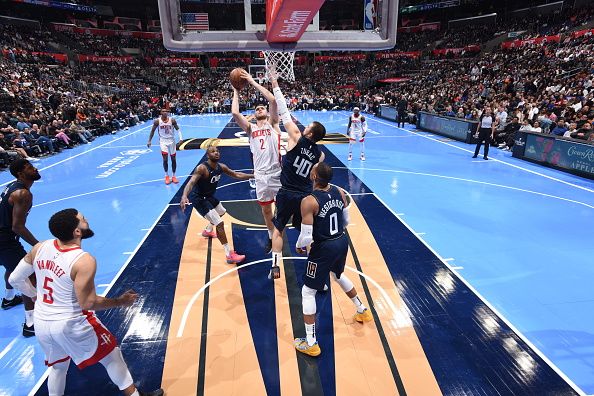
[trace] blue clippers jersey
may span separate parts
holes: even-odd
[[[313,165],[319,162],[322,153],[315,143],[305,137],[301,137],[298,141],[294,148],[287,152],[283,159],[281,175],[281,184],[284,189],[308,193],[312,191],[313,185],[309,177]]]
[[[215,169],[210,167],[206,160],[203,164],[205,165],[209,173],[207,178],[202,178],[198,180],[193,190],[193,194],[198,197],[208,197],[213,196],[216,191],[222,172],[221,168],[218,163]]]
[[[13,215],[13,206],[9,202],[9,198],[12,193],[18,190],[27,188],[19,181],[14,181],[6,186],[0,195],[0,238],[5,239],[16,239],[19,237],[12,231]]]
[[[338,188],[332,185],[328,191],[316,190],[311,193],[317,201],[319,206],[318,214],[314,217],[313,230],[313,241],[318,242],[330,239],[334,239],[340,236],[344,233],[344,220],[342,211],[345,206]]]

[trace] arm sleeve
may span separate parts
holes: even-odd
[[[15,269],[11,274],[9,278],[9,283],[14,287],[21,291],[25,296],[32,298],[36,296],[36,289],[29,280],[29,276],[33,274],[34,272],[33,266],[25,261],[23,257]]]
[[[345,227],[348,226],[349,222],[350,222],[349,209],[350,208],[346,207],[342,210],[344,225]]]
[[[273,93],[277,104],[279,115],[284,124],[292,122],[291,116],[289,111],[287,107],[285,98],[280,88],[278,87],[273,88]]]

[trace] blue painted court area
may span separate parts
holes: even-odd
[[[367,115],[370,130],[365,140],[367,161],[359,161],[359,146],[354,147],[354,161],[347,162],[347,145],[326,145],[343,164],[337,164],[336,169],[349,168],[357,177],[348,178],[348,189],[361,193],[367,187],[423,240],[494,309],[548,360],[587,394],[594,394],[594,299],[589,292],[594,270],[591,264],[594,250],[588,226],[594,222],[594,182],[512,158],[511,154],[492,148],[490,161],[471,158],[474,147],[432,134],[397,128],[394,123]],[[84,248],[94,254],[98,260],[97,291],[104,292],[139,247],[178,191],[185,178],[181,178],[179,185],[164,185],[157,138],[149,151],[146,146],[150,122],[36,162],[43,179],[33,186],[34,203],[27,224],[38,239],[51,238],[46,224],[52,213],[67,207],[76,207],[87,217],[96,237],[86,241]],[[23,312],[21,307],[0,313],[0,395],[27,395],[44,374],[43,355],[35,339],[25,339],[20,335]],[[230,120],[230,115],[177,116],[184,137],[216,137]],[[314,120],[324,123],[328,131],[346,133],[349,112],[296,112],[295,116],[305,125]],[[205,152],[200,150],[178,152],[178,176],[189,175]],[[1,172],[0,184],[11,181],[9,172]],[[234,161],[223,157],[225,164]]]

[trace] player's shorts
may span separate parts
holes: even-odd
[[[194,196],[192,199],[192,204],[201,216],[206,217],[211,210],[215,210],[219,216],[225,215],[226,211],[222,205],[221,205],[219,200],[213,196],[208,197],[204,197]]]
[[[12,240],[4,241],[0,242],[0,265],[4,266],[7,272],[11,272],[15,269],[22,258],[25,257],[26,253],[25,249],[19,241],[10,239]]]
[[[166,141],[160,140],[160,146],[161,152],[164,156],[168,154],[172,156],[176,155],[176,145],[174,141]]]
[[[363,131],[361,130],[357,130],[353,131],[352,128],[349,132],[349,140],[353,141],[357,141],[362,142],[364,141]]]
[[[345,233],[337,238],[313,243],[307,259],[306,271],[303,277],[304,284],[310,288],[323,291],[329,277],[330,271],[334,272],[339,279],[344,270],[348,249],[348,239]]]
[[[281,188],[276,195],[276,208],[273,223],[276,229],[282,232],[292,216],[292,225],[300,231],[301,219],[301,202],[309,193],[288,190]]]
[[[96,364],[110,353],[117,345],[116,339],[113,335],[92,312],[83,311],[83,315],[67,320],[46,321],[35,317],[34,322],[36,336],[45,354],[45,362],[47,366],[66,361],[71,358],[80,369]]]
[[[267,205],[272,204],[275,200],[278,192],[281,187],[280,177],[281,169],[279,169],[273,173],[255,173],[256,189],[256,194],[259,205]]]

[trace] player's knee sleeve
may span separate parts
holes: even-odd
[[[49,396],[63,396],[65,388],[67,373],[70,363],[70,359],[66,360],[66,361],[54,364],[49,368],[48,385],[48,392]]]
[[[352,282],[344,273],[342,273],[339,279],[334,272],[331,272],[331,276],[334,281],[336,281],[344,292],[348,292],[354,288],[354,286]]]
[[[317,291],[303,284],[302,291],[302,295],[303,315],[312,315],[316,314],[316,302],[315,298]]]
[[[222,219],[215,209],[211,209],[204,217],[212,224],[215,226],[217,226],[224,221]]]
[[[214,209],[217,213],[219,216],[223,216],[226,212],[226,210],[222,205],[220,202]]]
[[[124,390],[133,384],[133,379],[124,360],[119,347],[116,348],[100,361],[100,362],[105,368],[111,380],[120,390]]]

